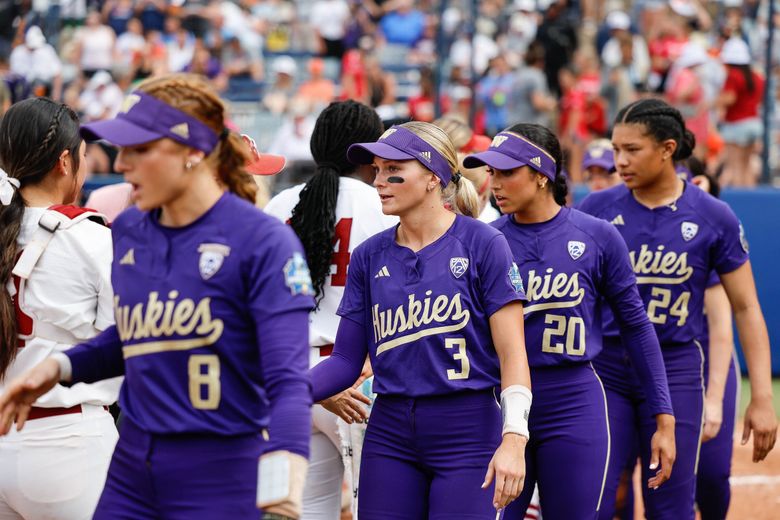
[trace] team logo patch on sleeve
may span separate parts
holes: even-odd
[[[467,271],[469,264],[469,259],[462,257],[454,257],[450,259],[450,269],[452,273],[456,278],[460,278]]]
[[[740,222],[739,227],[739,237],[741,246],[744,251],[744,252],[749,253],[749,243],[748,243],[743,225]]]
[[[568,241],[568,252],[570,256],[574,261],[581,257],[584,252],[586,248],[586,244],[580,241]]]
[[[699,228],[698,224],[692,222],[684,221],[681,225],[681,232],[683,239],[687,242],[691,240],[695,237],[697,233]]]
[[[285,279],[285,283],[290,290],[292,295],[314,295],[309,268],[302,254],[296,251],[291,258],[286,263],[283,269]]]
[[[211,243],[203,243],[197,248],[200,254],[199,263],[199,271],[203,280],[208,280],[218,272],[222,265],[225,257],[229,256],[230,251],[230,247],[223,244]]]
[[[525,292],[523,283],[518,267],[514,261],[508,272],[508,277],[516,292]]]

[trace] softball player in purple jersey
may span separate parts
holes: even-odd
[[[351,261],[345,294],[339,309],[340,323],[333,355],[312,369],[313,395],[318,400],[343,390],[356,380],[367,352],[374,371],[375,401],[364,442],[360,476],[359,519],[495,519],[497,512],[521,493],[524,475],[524,450],[528,434],[527,417],[531,402],[530,383],[522,333],[522,284],[505,239],[499,232],[471,217],[479,212],[475,189],[457,173],[456,151],[442,129],[426,123],[408,123],[388,129],[376,143],[352,145],[347,154],[354,163],[375,165],[375,183],[386,214],[399,215],[401,224],[370,238],[355,249]],[[493,392],[499,384],[502,388],[500,407]],[[495,491],[486,489],[495,479]]]
[[[308,312],[313,306],[310,279],[299,242],[290,229],[253,206],[256,185],[243,169],[249,152],[239,135],[224,129],[224,107],[214,92],[196,76],[174,75],[147,81],[130,94],[117,118],[84,126],[81,133],[87,138],[100,137],[120,146],[116,167],[133,186],[134,206],[122,213],[113,224],[114,261],[112,269],[116,326],[60,356],[48,359],[12,385],[0,400],[0,432],[7,433],[14,418],[21,429],[33,399],[59,381],[90,382],[125,374],[119,400],[125,417],[94,519],[170,519],[261,518],[257,503],[286,518],[298,516],[308,449],[311,398],[307,374]]]
[[[661,463],[661,473],[650,480],[652,485],[660,485],[672,473],[674,422],[659,344],[639,296],[624,241],[608,223],[564,206],[567,188],[561,172],[562,153],[557,139],[547,128],[532,124],[518,124],[498,134],[487,151],[466,157],[465,167],[489,166],[492,192],[504,216],[492,224],[506,236],[526,287],[525,333],[532,383],[537,395],[529,419],[530,441],[526,448],[527,484],[519,500],[509,506],[505,518],[522,520],[531,499],[534,482],[538,482],[542,513],[548,519],[597,518],[608,464],[610,438],[604,389],[590,362],[601,351],[601,309],[603,297],[613,308],[643,383],[649,390],[651,409],[658,419],[658,431],[654,444],[653,460]]]
[[[583,201],[581,209],[612,223],[626,241],[640,292],[661,343],[676,422],[675,435],[678,456],[670,481],[658,489],[643,490],[648,518],[693,519],[694,515],[695,476],[699,455],[703,407],[703,353],[699,339],[702,328],[704,295],[710,273],[714,270],[719,274],[733,309],[751,374],[752,398],[745,416],[744,442],[754,432],[754,461],[762,460],[774,445],[777,423],[772,404],[769,343],[750,268],[745,237],[739,221],[726,205],[677,177],[673,162],[690,156],[695,142],[678,111],[661,100],[644,99],[624,107],[618,114],[612,137],[616,166],[626,185],[592,194]],[[593,362],[607,389],[613,445],[612,454],[605,497],[613,500],[619,473],[625,465],[628,448],[625,444],[634,429],[638,427],[643,474],[648,473],[651,420],[644,389],[637,385],[632,364],[627,360],[613,319],[606,319],[604,352]],[[602,518],[609,518],[611,509],[602,510]]]

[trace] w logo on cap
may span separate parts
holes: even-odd
[[[431,152],[427,151],[424,151],[419,153],[419,155],[429,163],[431,162]]]
[[[541,168],[542,164],[541,163],[541,158],[538,156],[531,158],[530,161],[532,164],[539,168]]]
[[[387,138],[393,134],[397,131],[397,129],[391,128],[387,130],[380,136],[379,140],[382,140]]]
[[[122,103],[121,107],[120,112],[125,113],[129,112],[132,108],[134,106],[141,101],[141,97],[136,94],[131,94],[126,97]]]
[[[500,146],[507,140],[508,140],[508,136],[504,136],[498,135],[499,136],[495,136],[491,143],[490,147],[496,148]]]

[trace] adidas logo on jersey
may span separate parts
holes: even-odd
[[[134,254],[134,248],[130,248],[127,252],[121,259],[119,262],[120,265],[135,265]]]
[[[388,269],[387,266],[383,266],[377,273],[374,278],[387,277],[391,276]]]
[[[616,225],[625,225],[625,222],[622,216],[622,214],[618,214],[611,222],[611,224]]]
[[[419,153],[419,155],[429,163],[431,162],[431,152],[427,151],[424,151]]]

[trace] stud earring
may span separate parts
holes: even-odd
[[[185,164],[185,169],[187,170],[191,170],[192,168],[192,163],[191,161],[187,161]]]

